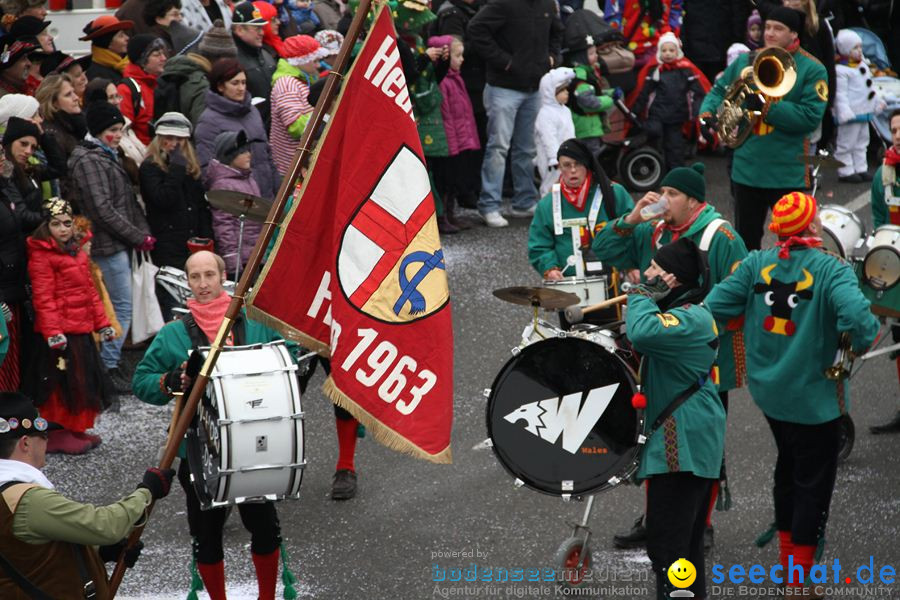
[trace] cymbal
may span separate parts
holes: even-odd
[[[497,289],[492,292],[495,297],[514,304],[526,306],[538,306],[545,309],[556,310],[578,304],[580,300],[577,295],[547,288],[517,286]]]
[[[244,215],[249,221],[264,222],[273,203],[271,200],[232,190],[213,190],[206,193],[209,204],[213,207],[238,217]]]
[[[801,162],[814,167],[818,166],[837,169],[846,165],[843,162],[829,155],[797,155],[796,159]]]

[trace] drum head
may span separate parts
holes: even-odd
[[[877,291],[885,291],[891,289],[900,279],[900,255],[894,245],[883,245],[872,248],[867,254],[864,260],[863,266],[864,280],[871,287]]]
[[[591,494],[616,484],[609,479],[624,475],[639,450],[637,441],[642,423],[640,414],[632,406],[631,400],[635,389],[634,378],[628,367],[616,356],[597,344],[579,338],[556,338],[538,342],[526,347],[505,365],[494,381],[487,405],[487,427],[497,459],[515,477],[534,490],[553,495],[576,495]]]
[[[196,416],[185,438],[185,448],[193,485],[202,509],[207,510],[214,507],[215,495],[219,480],[220,453],[221,449],[217,421],[219,417],[217,410],[209,398],[209,394],[204,394]]]

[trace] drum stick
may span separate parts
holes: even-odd
[[[573,306],[566,308],[564,312],[566,320],[572,323],[578,323],[582,321],[585,314],[597,311],[626,302],[628,296],[623,294],[596,304],[585,307]]]

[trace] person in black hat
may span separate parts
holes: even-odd
[[[806,189],[810,185],[808,169],[797,157],[805,154],[812,135],[822,123],[829,97],[828,73],[821,63],[800,47],[800,36],[804,26],[804,13],[779,5],[763,15],[765,19],[764,39],[766,48],[780,48],[790,53],[795,61],[796,81],[790,89],[776,100],[759,93],[750,95],[743,107],[759,115],[759,119],[747,138],[735,151],[731,176],[736,204],[735,227],[749,250],[760,249],[764,226],[769,209],[784,195],[798,189]],[[704,99],[700,109],[701,127],[705,138],[711,139],[717,127],[716,113],[731,85],[738,80],[743,69],[753,64],[756,53],[741,55],[729,66]]]
[[[165,497],[169,491],[175,470],[147,469],[137,489],[116,503],[98,507],[73,501],[60,494],[40,470],[45,464],[47,436],[56,426],[42,418],[28,397],[18,392],[0,392],[0,557],[12,567],[0,569],[0,598],[66,598],[85,597],[108,598],[107,577],[103,562],[116,560],[129,534],[151,502]],[[142,543],[126,553],[126,566],[133,566],[139,555]],[[87,596],[91,590],[96,596]]]
[[[30,56],[38,49],[32,44],[19,41],[7,41],[0,56],[0,97],[13,93],[33,95],[37,85],[33,82],[29,85],[28,80],[32,67]]]
[[[244,1],[235,5],[232,17],[232,33],[237,50],[237,58],[243,68],[247,78],[247,90],[251,97],[265,98],[265,101],[255,105],[259,111],[267,131],[270,124],[270,111],[271,81],[277,66],[277,60],[269,48],[263,44],[263,31],[266,21],[250,1]]]
[[[119,108],[123,115],[131,121],[132,129],[143,144],[148,145],[152,139],[151,124],[154,117],[154,94],[157,84],[157,78],[163,71],[170,49],[163,39],[153,34],[139,34],[130,39],[127,47],[130,64],[123,69],[123,80],[117,87],[122,100]]]
[[[53,74],[64,74],[70,77],[77,96],[83,100],[88,80],[86,71],[91,63],[91,55],[85,55],[77,59],[60,51],[56,51],[42,58],[40,65],[40,71],[41,79]]]
[[[551,191],[538,202],[529,232],[528,249],[529,262],[545,281],[559,281],[566,277],[583,277],[600,274],[600,269],[593,270],[593,253],[590,248],[595,235],[609,222],[632,211],[633,205],[631,197],[621,185],[611,183],[584,140],[572,138],[563,142],[556,153],[560,175],[557,183],[553,184]]]
[[[718,396],[713,374],[718,345],[717,329],[712,314],[700,303],[706,292],[709,276],[701,252],[693,241],[683,238],[660,247],[644,273],[648,283],[634,286],[629,293],[626,321],[626,334],[634,349],[643,356],[640,371],[643,388],[633,399],[634,408],[644,408],[646,442],[642,450],[638,478],[647,481],[646,514],[647,550],[657,582],[657,600],[665,599],[672,588],[665,571],[679,558],[687,558],[696,568],[697,578],[690,588],[698,598],[706,598],[704,558],[704,533],[710,488],[719,477],[725,439],[725,412]]]

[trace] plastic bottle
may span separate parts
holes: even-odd
[[[659,200],[642,208],[640,212],[641,217],[648,220],[662,215],[668,207],[668,202],[663,196]]]

